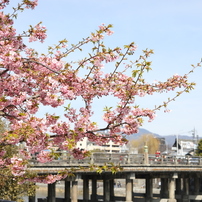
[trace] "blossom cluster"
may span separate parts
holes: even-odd
[[[44,163],[52,161],[53,159],[50,152],[48,151],[42,151],[37,155],[37,159],[40,163]]]
[[[25,174],[26,167],[27,167],[25,163],[24,165],[24,161],[20,158],[16,157],[12,157],[14,158],[11,158],[11,170],[13,175],[16,176],[23,176],[21,175]]]
[[[33,28],[30,29],[29,32],[30,33],[29,42],[31,42],[39,40],[40,42],[44,42],[45,38],[47,37],[46,32],[46,28],[39,23],[40,24],[38,24]]]

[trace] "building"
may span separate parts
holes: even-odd
[[[123,153],[128,151],[128,149],[126,145],[121,146],[118,144],[116,144],[112,141],[111,140],[107,143],[103,145],[98,145],[93,142],[90,142],[87,138],[86,136],[83,140],[78,142],[77,144],[77,148],[85,150],[92,151],[101,152],[99,151],[110,153]]]
[[[161,153],[165,152],[167,149],[166,145],[165,138],[161,137],[157,137],[157,138],[159,141],[159,149]]]
[[[192,154],[195,149],[196,151],[197,145],[195,140],[191,140],[179,139],[176,138],[174,143],[172,147],[172,154],[176,156],[184,156],[192,152]]]

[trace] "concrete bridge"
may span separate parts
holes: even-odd
[[[67,177],[64,182],[64,199],[56,199],[55,195],[56,183],[48,184],[48,192],[47,201],[50,202],[62,201],[67,202],[78,202],[78,181],[82,181],[83,193],[83,197],[82,201],[97,202],[95,201],[113,202],[111,201],[139,202],[143,201],[148,202],[158,201],[163,202],[179,202],[202,201],[202,162],[200,158],[181,158],[181,159],[169,156],[161,158],[157,158],[153,156],[128,154],[106,154],[95,153],[90,157],[83,160],[77,160],[62,154],[59,159],[49,163],[43,164],[37,163],[33,161],[33,166],[31,169],[36,171],[40,174],[55,173],[68,169],[75,168],[74,177]],[[107,162],[107,166],[116,165],[121,165],[122,170],[114,174],[108,170],[105,170],[101,173],[89,170],[89,165],[93,164],[97,166],[101,166]],[[114,186],[114,182],[118,180],[124,180],[125,188],[125,196],[120,198],[115,195]],[[134,181],[141,178],[144,182],[145,188],[145,192],[141,194],[133,192],[136,189]],[[97,189],[98,182],[103,184],[103,192],[102,196],[98,196]],[[159,192],[157,195],[154,191],[154,180],[159,182]],[[35,199],[30,198],[30,201]],[[90,182],[91,188],[89,185]]]

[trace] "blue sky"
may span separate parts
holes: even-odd
[[[137,58],[142,49],[148,48],[154,50],[155,54],[151,57],[153,70],[148,76],[149,81],[158,80],[164,80],[174,74],[183,74],[188,72],[191,68],[191,64],[196,64],[201,60],[202,56],[202,1],[200,0],[163,0],[143,0],[139,1],[135,0],[101,0],[103,1],[93,0],[39,0],[39,6],[33,11],[27,11],[19,15],[18,21],[15,23],[19,33],[20,32],[27,29],[30,24],[34,25],[41,20],[48,30],[48,38],[44,44],[33,44],[31,45],[41,51],[46,51],[46,47],[55,43],[59,40],[66,38],[70,43],[75,43],[87,36],[99,26],[103,23],[108,24],[113,24],[115,34],[106,39],[107,44],[113,47],[118,46],[122,46],[133,41],[138,45]],[[202,109],[201,105],[202,101],[202,68],[198,68],[190,77],[190,81],[196,82],[195,90],[188,94],[184,94],[169,106],[172,111],[169,113],[157,112],[157,117],[153,122],[149,123],[145,122],[144,128],[160,135],[183,134],[191,135],[190,131],[195,127],[197,135],[202,136]],[[143,98],[138,105],[145,107],[152,107],[157,103],[161,104],[161,100],[165,100],[170,95],[161,95]],[[96,119],[98,123],[101,119],[98,115]],[[74,56],[74,59],[81,59]],[[17,0],[12,2],[16,4]]]

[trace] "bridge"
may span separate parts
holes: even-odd
[[[120,153],[116,154],[102,153],[94,153],[88,158],[80,160],[75,159],[71,156],[69,156],[65,153],[61,153],[59,159],[44,164],[38,163],[34,160],[32,162],[33,165],[31,169],[41,174],[45,174],[50,173],[54,174],[60,171],[74,168],[74,176],[68,177],[64,180],[64,199],[57,199],[55,196],[56,183],[48,184],[48,191],[47,202],[55,202],[59,201],[70,202],[78,202],[78,181],[82,181],[83,193],[83,197],[82,201],[89,202],[103,201],[105,202],[120,201],[131,202],[135,201],[140,202],[142,201],[147,202],[179,202],[202,201],[202,162],[201,158],[178,158],[170,156],[158,157],[145,155],[126,154]],[[114,182],[120,179],[125,180],[125,196],[120,199],[115,195],[114,188]],[[89,169],[89,165],[102,166],[106,163],[107,167],[118,165],[123,169],[113,174],[110,170],[103,169],[101,173],[94,170],[93,171]],[[141,178],[145,183],[145,192],[140,195],[139,193],[134,193],[135,185],[134,181]],[[97,191],[97,186],[98,182],[102,182],[103,186],[103,192],[102,196],[98,196]],[[160,182],[159,192],[158,194],[154,193],[154,181]],[[91,190],[89,187],[89,183],[91,183]],[[35,200],[33,197],[30,201]]]

